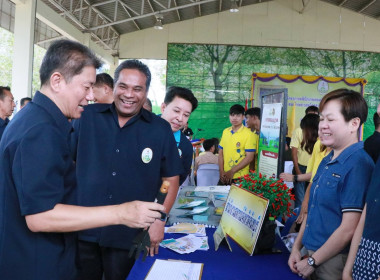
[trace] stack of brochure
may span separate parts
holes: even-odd
[[[165,228],[165,233],[183,233],[189,235],[175,239],[174,238],[163,240],[159,246],[165,247],[174,251],[180,254],[186,254],[191,253],[197,250],[209,250],[208,239],[206,235],[205,225],[200,224],[180,223],[171,227]]]

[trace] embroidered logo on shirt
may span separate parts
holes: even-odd
[[[152,160],[153,154],[152,150],[149,148],[145,148],[142,153],[141,156],[142,160],[144,163],[148,163]]]
[[[181,149],[178,148],[178,150],[180,158],[182,157],[182,153]]]

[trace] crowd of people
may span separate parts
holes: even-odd
[[[150,244],[147,249],[150,256],[157,254],[164,235],[165,220],[161,220],[163,212],[168,214],[174,203],[178,190],[192,171],[196,174],[201,164],[213,164],[219,167],[219,185],[231,185],[252,170],[258,170],[258,152],[261,122],[261,108],[244,109],[239,103],[230,107],[229,114],[230,126],[223,130],[221,138],[206,139],[203,143],[204,152],[193,160],[193,147],[190,140],[194,134],[187,124],[190,117],[199,104],[191,90],[180,87],[168,87],[159,115],[152,114],[152,103],[147,97],[151,81],[150,69],[139,60],[126,60],[117,67],[113,78],[105,73],[95,75],[102,62],[86,47],[70,40],[60,40],[50,44],[40,68],[41,89],[32,98],[22,98],[19,112],[9,121],[16,105],[10,87],[0,87],[0,204],[2,208],[0,215],[0,276],[5,279],[126,279],[135,262],[135,257],[130,254],[133,239],[145,228],[149,228]],[[292,173],[281,173],[280,179],[295,182],[296,207],[301,208],[297,222],[301,225],[288,262],[291,271],[306,279],[378,279],[380,275],[380,243],[376,215],[379,210],[379,173],[380,106],[374,115],[375,133],[363,143],[359,139],[360,128],[367,118],[368,107],[361,93],[340,88],[325,95],[318,106],[308,107],[299,127],[292,135],[290,146],[294,168]],[[169,182],[170,188],[163,205],[154,202],[163,181]]]

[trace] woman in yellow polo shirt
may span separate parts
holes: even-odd
[[[318,136],[318,132],[319,116],[315,114],[307,114],[301,121],[301,129],[296,129],[293,134],[290,146],[292,150],[292,157],[294,165],[293,171],[294,177],[294,181],[295,199],[295,208],[300,207],[304,198],[306,186],[305,182],[298,181],[298,175],[306,173],[307,165],[311,156],[315,142],[317,141]]]

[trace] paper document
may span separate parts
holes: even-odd
[[[230,186],[199,186],[194,189],[195,192],[213,192],[224,193],[228,193],[230,189]]]
[[[148,280],[197,280],[201,279],[202,272],[203,268],[203,263],[191,263],[187,262],[175,261],[161,260],[157,259],[154,263],[148,274],[145,279]]]

